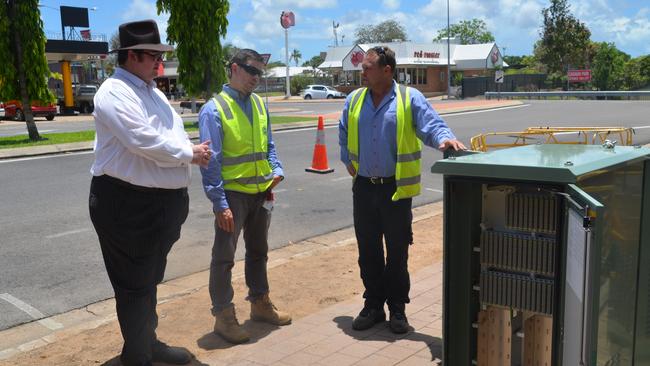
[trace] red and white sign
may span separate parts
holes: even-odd
[[[414,51],[413,56],[415,58],[428,58],[435,59],[440,58],[440,53],[438,52],[433,52],[425,51],[419,50],[421,51]]]
[[[570,82],[587,82],[591,81],[591,70],[587,69],[583,69],[585,70],[569,70],[568,73],[568,78]]]
[[[292,26],[295,26],[295,17],[293,12],[289,11],[283,11],[281,14],[280,23],[281,21],[281,26],[286,29],[287,29]]]
[[[355,45],[346,56],[342,59],[342,67],[344,71],[360,70],[362,69],[361,65],[366,53],[362,48],[357,45]]]

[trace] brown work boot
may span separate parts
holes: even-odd
[[[287,312],[278,311],[271,301],[268,294],[266,294],[251,302],[251,312],[250,316],[252,320],[265,322],[279,326],[291,324],[291,317]]]
[[[249,335],[241,326],[236,318],[234,306],[222,310],[215,315],[215,319],[214,332],[219,335],[227,341],[234,344],[239,344],[248,342],[250,339]]]

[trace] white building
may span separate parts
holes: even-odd
[[[388,43],[363,44],[351,46],[329,47],[325,61],[318,68],[330,72],[333,76],[335,85],[341,85],[340,89],[353,89],[361,85],[361,60],[368,49],[377,46],[387,46],[395,52],[397,68],[395,77],[400,83],[412,86],[425,93],[444,93],[447,89],[447,43],[427,43],[394,42]],[[450,44],[450,68],[452,72],[462,72],[464,76],[485,75],[491,73],[495,68],[508,66],[504,63],[496,43],[468,45],[461,45],[454,42]]]

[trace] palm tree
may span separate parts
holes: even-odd
[[[302,56],[299,50],[295,49],[294,49],[291,54],[290,59],[293,59],[296,64],[297,67],[298,65],[299,61],[302,57]]]

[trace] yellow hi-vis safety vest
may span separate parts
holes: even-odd
[[[257,94],[251,94],[252,113],[253,119],[252,124],[246,115],[233,98],[223,91],[217,95],[213,99],[221,118],[223,132],[222,151],[223,158],[221,172],[225,190],[229,190],[251,194],[264,192],[272,185],[273,173],[268,160],[268,137],[267,133],[268,119],[262,100]]]
[[[405,86],[397,84],[396,93],[396,136],[397,152],[395,172],[397,190],[392,197],[393,201],[419,195],[421,189],[420,180],[421,144],[416,135],[412,115],[409,88]],[[367,93],[367,88],[361,88],[354,91],[348,107],[348,154],[354,168],[358,173],[359,167],[359,119],[364,99]]]

